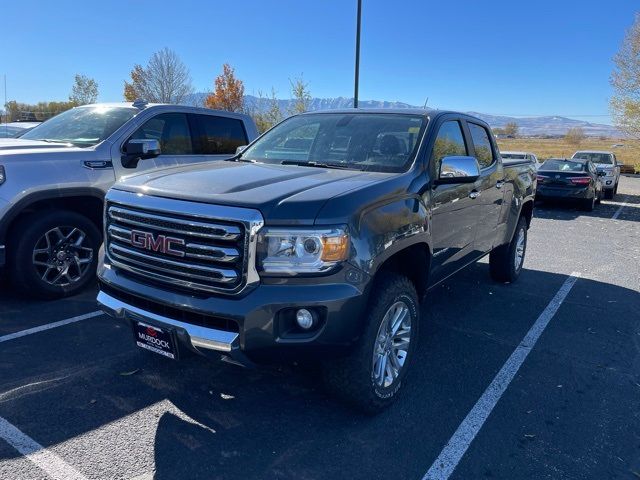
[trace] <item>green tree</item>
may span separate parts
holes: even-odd
[[[312,97],[311,96],[308,83],[304,81],[302,75],[292,80],[290,78],[291,94],[293,98],[293,102],[289,112],[291,115],[303,113],[308,111]]]
[[[79,105],[91,104],[96,102],[98,97],[98,84],[94,79],[80,74],[76,74],[71,93],[69,96],[69,101]]]
[[[640,138],[640,13],[635,16],[635,22],[626,33],[621,48],[614,58],[615,67],[610,79],[614,94],[610,101],[610,107],[615,125],[627,134]]]

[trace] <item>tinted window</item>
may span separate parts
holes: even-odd
[[[239,146],[247,145],[248,142],[242,121],[237,119],[208,115],[193,115],[197,120],[199,127],[200,135],[198,139],[199,153],[206,154],[234,154]]]
[[[424,117],[417,115],[358,113],[323,113],[302,115],[289,118],[269,131],[241,155],[244,158],[264,163],[294,163],[301,166],[323,164],[334,167],[383,172],[395,172],[404,171],[413,160],[424,123]]]
[[[488,131],[483,127],[479,125],[471,123],[468,123],[469,128],[474,145],[475,155],[481,168],[486,168],[493,164],[494,161],[493,150]]]
[[[161,146],[161,153],[164,155],[185,155],[193,153],[192,142],[189,126],[186,115],[181,113],[164,113],[156,116],[144,123],[130,138],[133,139],[155,139],[159,141]]]
[[[431,162],[435,164],[438,172],[441,164],[440,163],[443,157],[450,156],[464,156],[468,155],[461,127],[459,121],[446,121],[440,127],[434,145],[431,157]]]

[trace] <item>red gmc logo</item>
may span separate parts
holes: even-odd
[[[136,230],[132,230],[130,240],[132,246],[178,257],[185,257],[185,251],[175,249],[174,246],[184,246],[186,242],[182,239],[161,235],[154,236],[153,233]]]

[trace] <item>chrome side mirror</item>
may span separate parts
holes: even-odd
[[[480,168],[476,158],[468,156],[448,156],[442,158],[438,175],[437,184],[473,183],[480,177]]]
[[[155,139],[132,139],[125,144],[124,149],[124,154],[121,159],[122,163],[125,168],[136,168],[139,161],[145,159],[155,158],[161,154],[160,142]]]

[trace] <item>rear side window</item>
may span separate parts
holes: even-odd
[[[494,162],[493,150],[487,129],[479,125],[472,123],[468,123],[469,128],[474,145],[475,155],[481,168],[485,168],[491,166]]]
[[[439,128],[431,156],[431,161],[439,172],[441,159],[448,156],[466,156],[468,154],[461,127],[459,121],[446,121]]]
[[[204,154],[234,154],[238,146],[243,146],[248,144],[247,137],[242,121],[238,119],[209,115],[193,115],[198,125],[199,133],[198,139],[199,153]]]
[[[186,155],[193,154],[193,150],[191,134],[186,114],[180,113],[166,113],[155,116],[143,124],[129,139],[154,139],[160,141],[161,151],[161,155]]]

